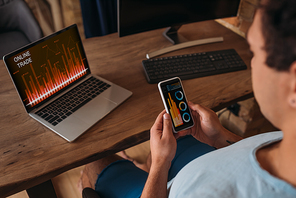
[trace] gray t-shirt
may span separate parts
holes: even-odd
[[[296,197],[296,188],[284,181],[271,175],[260,167],[255,154],[258,149],[282,139],[282,132],[272,132],[254,136],[240,141],[227,147],[213,151],[194,160],[188,164],[177,174],[175,178],[168,182],[169,194],[170,198],[180,197],[209,198],[228,198],[232,197],[247,198],[289,198]]]

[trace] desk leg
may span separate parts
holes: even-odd
[[[51,180],[49,180],[45,182],[31,188],[26,190],[29,197],[30,198],[57,198],[57,196],[56,194],[52,183]]]

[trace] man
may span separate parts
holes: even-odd
[[[251,137],[244,140],[223,128],[214,112],[200,105],[190,104],[196,124],[194,128],[178,133],[178,137],[186,135],[192,135],[178,139],[178,144],[172,132],[172,125],[169,115],[163,112],[159,115],[150,131],[151,159],[150,164],[143,169],[150,173],[146,173],[126,161],[120,160],[115,156],[103,159],[86,166],[85,171],[82,175],[83,183],[96,188],[102,197],[155,197],[266,197],[270,198],[277,197],[296,197],[296,114],[296,0],[263,0],[260,4],[247,37],[253,56],[251,64],[252,70],[252,79],[254,94],[262,112],[269,121],[283,131],[267,133]],[[183,161],[187,161],[183,166],[179,163]],[[195,137],[194,142],[189,137]],[[98,179],[94,173],[99,173]],[[189,149],[183,149],[186,145]],[[194,156],[198,151],[202,152]],[[187,156],[193,156],[190,160]]]

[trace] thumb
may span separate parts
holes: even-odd
[[[172,122],[169,114],[165,113],[163,116],[163,134],[164,136],[171,135],[172,135]]]

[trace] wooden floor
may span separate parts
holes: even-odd
[[[82,196],[78,191],[77,187],[76,186],[80,178],[80,174],[81,170],[83,170],[84,166],[79,167],[66,172],[52,179],[53,184],[58,198],[82,198]],[[150,146],[149,141],[148,141],[141,144],[126,150],[126,153],[138,161],[143,162],[145,162],[148,154],[149,154],[150,150]],[[16,194],[8,197],[9,198],[29,198],[25,190],[21,192]]]

